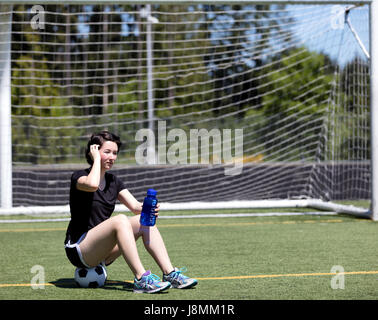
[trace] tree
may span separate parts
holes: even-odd
[[[262,100],[264,119],[260,139],[269,153],[279,156],[280,150],[287,149],[286,157],[291,156],[291,160],[302,160],[313,157],[316,150],[313,145],[317,140],[321,130],[325,112],[329,104],[330,93],[334,79],[333,70],[335,66],[326,55],[309,51],[303,47],[289,50],[283,54],[275,57],[264,80],[266,84]]]
[[[207,5],[203,7],[207,14],[207,20],[212,23],[203,23],[203,28],[207,28],[212,46],[205,59],[211,76],[215,83],[214,101],[212,107],[216,116],[238,111],[236,116],[240,120],[244,118],[247,108],[261,104],[261,98],[257,89],[260,85],[261,67],[269,55],[272,44],[272,33],[281,31],[280,23],[288,24],[291,20],[290,16],[282,10],[286,5],[249,5],[245,6],[237,5],[219,5],[215,6]],[[285,41],[289,42],[291,38],[290,31],[286,36]]]
[[[340,144],[336,146],[336,151],[340,158],[344,160],[363,160],[370,159],[370,113],[369,109],[370,103],[370,71],[369,64],[356,56],[354,59],[341,68],[339,80],[337,102],[338,104],[337,115],[334,120]]]
[[[53,42],[64,43],[64,37],[54,29],[60,23],[50,23],[51,16],[46,14],[45,29],[43,41],[39,30],[32,30],[30,23],[22,23],[22,21],[31,21],[31,15],[19,13],[24,10],[23,7],[17,7],[14,14],[13,32],[12,73],[12,135],[13,161],[23,163],[45,163],[65,161],[69,156],[71,142],[64,137],[72,137],[70,126],[74,126],[76,121],[73,116],[73,111],[69,104],[68,98],[61,90],[62,85],[61,81],[64,68],[64,64],[54,63],[54,68],[51,67],[51,57],[53,53],[49,44]]]

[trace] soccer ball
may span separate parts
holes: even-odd
[[[75,280],[76,284],[80,287],[87,288],[95,288],[102,287],[105,283],[107,277],[107,273],[106,268],[102,265],[101,264],[93,268],[76,268],[75,273]]]

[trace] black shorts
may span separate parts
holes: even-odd
[[[77,242],[72,244],[70,238],[65,245],[65,250],[67,257],[71,263],[75,266],[79,268],[92,268],[86,264],[82,256],[79,245],[81,241],[85,238],[86,233],[84,233],[79,239]],[[114,260],[107,263],[106,264],[104,260],[101,264],[105,265],[103,266],[108,266],[114,262]]]
[[[71,243],[71,240],[68,240],[65,244],[65,250],[67,257],[71,263],[75,266],[79,268],[91,268],[85,262],[82,256],[79,245],[80,243],[84,238],[86,234],[85,232],[76,243]]]

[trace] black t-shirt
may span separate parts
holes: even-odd
[[[110,217],[113,213],[119,192],[126,188],[123,182],[114,175],[110,173],[105,173],[105,178],[106,184],[104,190],[99,189],[94,192],[89,192],[81,191],[76,188],[77,180],[82,176],[88,176],[90,169],[89,167],[88,169],[76,171],[71,175],[70,198],[70,203],[71,219],[67,229],[65,243],[69,240],[73,243],[77,242],[81,235]]]

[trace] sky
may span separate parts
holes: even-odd
[[[314,12],[314,20],[305,15],[298,15],[299,23],[303,23],[302,28],[293,29],[299,39],[300,38],[308,46],[310,50],[321,51],[329,55],[343,65],[357,56],[367,60],[366,56],[349,26],[345,22],[344,9],[351,5],[330,5],[322,6],[319,10],[325,10],[327,15],[318,15],[322,21],[317,21],[317,17]],[[367,5],[355,8],[349,11],[349,18],[350,24],[366,50],[369,52],[369,9]],[[316,37],[311,38],[311,34],[316,34]],[[298,8],[306,6],[295,6]]]
[[[345,8],[351,7],[351,5],[329,4],[331,5],[287,5],[286,7],[299,23],[300,27],[296,26],[292,30],[299,40],[304,44],[312,51],[322,52],[327,54],[333,59],[338,61],[340,65],[344,65],[357,56],[367,59],[356,38],[353,34],[350,28],[345,22]],[[365,49],[369,52],[369,5],[355,8],[349,11],[349,20],[352,27],[356,33]],[[85,35],[89,30],[85,21],[81,21],[82,23],[78,28]],[[122,29],[124,34],[128,34],[127,23],[124,23]],[[127,15],[123,15],[123,19],[127,20]],[[89,12],[91,7],[88,7]]]

